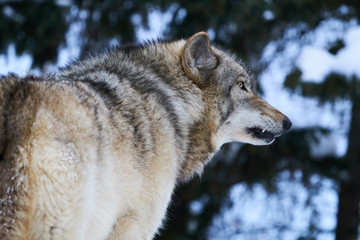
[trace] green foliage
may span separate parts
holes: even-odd
[[[314,237],[301,237],[297,240],[316,240],[316,238]]]
[[[331,46],[330,46],[328,50],[331,54],[335,55],[337,54],[339,50],[343,49],[345,46],[345,44],[343,40],[341,39],[336,40]]]
[[[346,77],[343,75],[335,73],[332,73],[325,77],[324,82],[319,84],[311,83],[301,83],[302,88],[302,92],[303,96],[310,97],[317,97],[321,103],[327,101],[333,102],[339,99],[344,98],[348,98],[349,96],[350,85]]]
[[[294,92],[299,85],[301,81],[301,77],[302,73],[300,69],[296,68],[292,71],[292,72],[288,74],[286,78],[284,83],[284,87],[288,88],[289,89]]]
[[[284,86],[293,92],[300,91],[302,95],[306,97],[317,98],[320,103],[329,102],[333,103],[337,100],[344,99],[349,99],[351,91],[353,84],[346,76],[333,72],[326,76],[323,82],[319,83],[311,82],[305,82],[301,80],[302,72],[297,68],[289,74],[287,76],[284,83]]]

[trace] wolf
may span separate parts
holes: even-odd
[[[75,62],[53,74],[21,77],[14,75],[2,76],[0,83],[0,239],[7,240],[67,239],[78,240],[101,240],[105,239],[151,240],[162,225],[175,185],[201,173],[205,165],[222,145],[229,142],[242,142],[257,145],[269,144],[291,127],[291,121],[279,111],[260,98],[256,92],[256,82],[241,61],[210,43],[209,36],[204,32],[198,32],[186,40],[168,41],[155,41],[139,46],[108,50]]]

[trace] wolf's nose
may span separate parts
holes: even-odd
[[[283,126],[286,130],[290,129],[291,125],[292,127],[292,122],[286,117],[283,121]]]

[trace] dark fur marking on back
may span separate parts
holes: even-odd
[[[2,115],[3,113],[3,119],[2,128],[3,126],[4,139],[1,139],[2,143],[1,141],[2,146],[0,148],[0,161],[4,160],[4,156],[6,149],[7,145],[6,141],[7,143],[8,128],[7,123],[8,125],[8,113],[11,107],[11,104],[8,104],[11,102],[15,95],[21,88],[24,84],[24,80],[19,80],[18,76],[12,75],[8,77],[11,78],[16,78],[16,80],[11,79],[7,81],[15,81],[13,82],[17,85],[14,86],[13,85],[11,89],[1,89],[8,92],[5,92],[5,99],[3,103],[0,103],[4,105]]]
[[[176,135],[182,137],[183,135],[181,130],[179,126],[179,122],[178,118],[177,113],[172,103],[171,97],[159,87],[157,86],[156,82],[146,78],[140,74],[141,75],[132,75],[126,72],[122,72],[120,69],[108,68],[106,70],[110,73],[117,74],[120,81],[122,77],[127,79],[131,79],[130,83],[133,88],[140,93],[154,96],[157,100],[159,104],[161,104],[169,115],[169,119],[175,130]],[[128,54],[133,51],[137,51],[146,49],[150,44],[155,46],[159,43],[168,43],[173,41],[169,41],[161,39],[149,41],[142,44],[134,45],[130,45],[116,49],[123,53]],[[154,66],[153,67],[154,63],[145,62],[146,64],[150,64],[150,66],[145,65],[144,68],[149,69],[154,73],[154,75],[160,79],[166,79],[167,75],[158,70],[162,66]],[[170,87],[171,86],[165,86]]]
[[[150,95],[154,96],[159,104],[161,104],[169,115],[169,119],[175,130],[176,135],[181,136],[183,135],[180,129],[178,121],[178,117],[175,109],[172,103],[172,98],[158,86],[156,81],[152,81],[146,78],[142,75],[129,75],[129,73],[122,72],[118,69],[105,69],[109,72],[117,75],[120,81],[122,78],[127,79],[132,79],[129,82],[132,88],[133,88],[140,93],[146,95]]]
[[[144,140],[144,129],[142,129],[143,121],[135,116],[136,108],[142,106],[129,106],[124,104],[125,100],[122,95],[116,92],[118,87],[121,87],[121,82],[126,81],[130,84],[130,87],[140,94],[145,99],[147,95],[153,97],[159,105],[163,107],[168,114],[167,118],[174,129],[176,137],[183,138],[183,133],[179,125],[179,119],[173,102],[174,100],[157,82],[159,79],[165,87],[172,91],[171,86],[165,83],[169,81],[166,74],[158,74],[165,70],[163,65],[159,65],[153,62],[136,56],[151,45],[155,47],[159,41],[155,41],[146,43],[142,45],[129,46],[125,48],[115,48],[104,52],[110,55],[116,54],[113,56],[129,55],[125,59],[115,58],[115,62],[108,62],[108,59],[93,64],[87,70],[83,68],[77,72],[75,68],[69,67],[63,70],[70,71],[59,79],[71,79],[82,82],[91,90],[98,94],[99,98],[102,98],[108,108],[117,107],[132,128],[135,140],[138,145],[140,150]],[[92,79],[90,73],[99,71],[104,71],[109,74],[113,74],[117,76],[119,83],[113,82],[117,87],[111,87],[106,79]],[[146,69],[150,73],[152,73],[156,80],[151,77],[147,77],[146,73],[125,67],[119,63],[119,65],[116,61],[127,61],[131,62]],[[82,67],[81,62],[78,62],[79,66]],[[83,81],[85,75],[89,76]]]
[[[5,151],[7,147],[7,143],[5,142],[0,142],[0,144],[3,146],[0,146],[0,152],[1,150],[0,155],[0,162],[4,159]]]
[[[170,43],[174,41],[172,40],[165,40],[161,38],[151,40],[143,42],[145,43],[139,44],[125,44],[124,46],[111,48],[108,51],[116,50],[121,52],[127,54],[133,51],[142,50],[147,48],[151,45],[153,45],[155,46],[162,43]]]
[[[116,89],[111,87],[108,83],[101,81],[96,81],[89,79],[85,79],[87,80],[81,80],[81,82],[85,83],[94,91],[98,93],[104,101],[105,105],[110,109],[113,107],[117,107],[118,106],[120,101],[116,93]]]
[[[131,86],[138,91],[143,94],[147,94],[155,96],[158,101],[159,104],[161,104],[169,115],[171,124],[172,124],[174,128],[177,135],[181,135],[181,133],[180,129],[178,125],[178,117],[176,113],[175,109],[171,101],[172,100],[170,96],[169,96],[163,91],[159,88],[158,88],[154,85],[149,85],[145,87],[143,87],[139,84],[138,83],[137,85],[138,81],[131,81]]]
[[[103,139],[102,133],[103,131],[103,127],[100,120],[99,119],[99,114],[97,106],[95,106],[93,107],[94,115],[95,124],[96,126],[98,135],[96,137],[98,142],[96,152],[97,156],[97,160],[99,161],[101,160],[103,145],[102,147]]]
[[[129,126],[133,127],[134,144],[139,147],[140,154],[142,158],[147,154],[147,150],[145,147],[145,138],[143,133],[141,132],[142,128],[139,126],[143,124],[137,117],[135,111],[134,106],[128,106],[124,104],[122,99],[117,95],[115,88],[111,88],[111,86],[105,82],[96,81],[89,78],[84,80],[78,81],[84,84],[88,87],[90,91],[94,91],[99,98],[103,99],[104,103],[109,109],[114,108],[119,108],[120,112],[122,112],[122,115],[126,120]],[[94,110],[96,124],[99,131],[101,131],[99,124],[98,115],[97,110]],[[87,107],[92,109],[97,108],[92,105]],[[113,125],[116,126],[116,121],[113,121]],[[85,89],[81,89],[82,92],[86,91]],[[84,101],[87,102],[87,100]]]
[[[131,126],[133,127],[134,143],[135,146],[139,146],[139,149],[141,158],[145,159],[146,153],[147,155],[146,140],[144,135],[142,132],[143,128],[141,128],[141,126],[143,123],[139,117],[138,119],[135,115],[135,114],[132,113],[128,115],[123,114],[128,120]]]

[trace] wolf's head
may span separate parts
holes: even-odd
[[[181,63],[184,70],[188,77],[194,81],[202,90],[204,94],[204,100],[211,109],[208,110],[214,119],[218,119],[213,137],[213,143],[218,149],[223,144],[229,142],[242,142],[257,145],[264,145],[272,143],[275,138],[279,136],[291,127],[292,123],[287,117],[258,96],[256,92],[256,84],[253,78],[247,72],[244,65],[233,57],[218,49],[211,46],[208,35],[203,31],[194,35],[187,40],[182,50],[181,59]]]

